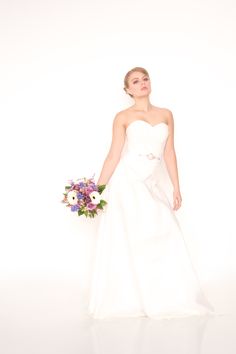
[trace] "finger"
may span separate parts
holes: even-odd
[[[178,200],[174,199],[174,204],[173,209],[176,210],[177,206],[177,201]]]
[[[181,199],[178,199],[178,204],[177,209],[179,209],[181,205]]]
[[[181,205],[181,201],[180,198],[176,197],[175,201],[174,202],[174,210],[178,210],[179,209]]]

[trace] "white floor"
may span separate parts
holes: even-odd
[[[0,352],[4,354],[108,354],[187,354],[236,354],[236,315],[226,314],[214,317],[192,317],[180,319],[156,320],[145,318],[132,319],[134,318],[106,320],[92,320],[85,316],[83,305],[86,301],[81,296],[76,288],[70,287],[69,292],[66,282],[64,288],[61,283],[48,283],[43,284],[36,281],[21,281],[13,283],[1,282],[0,305]]]

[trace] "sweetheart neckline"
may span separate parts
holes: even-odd
[[[130,126],[131,125],[136,122],[139,121],[146,123],[146,124],[152,128],[154,128],[159,125],[163,124],[167,126],[168,128],[168,124],[164,122],[160,122],[154,125],[153,125],[146,121],[142,119],[137,119],[133,121],[127,126],[126,131],[127,131]]]

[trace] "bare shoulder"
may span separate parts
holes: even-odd
[[[173,120],[174,120],[172,111],[170,109],[163,107],[159,107],[153,106],[156,111],[156,112],[160,114],[161,117],[162,115],[164,122],[165,120],[167,124],[173,124]]]
[[[171,110],[165,107],[161,107],[153,106],[154,109],[158,112],[163,114],[164,115],[169,116],[173,115]]]
[[[129,110],[126,109],[122,110],[116,113],[113,121],[113,124],[117,126],[121,126],[125,127],[125,126],[127,119],[128,111]]]
[[[173,119],[173,114],[171,110],[167,108],[163,108],[163,111],[166,117],[167,121],[169,124],[173,124],[174,118]]]

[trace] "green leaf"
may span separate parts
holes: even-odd
[[[105,183],[104,185],[98,185],[98,192],[101,194],[106,187]]]
[[[90,213],[90,217],[94,218],[95,216],[96,213],[97,215],[97,211],[94,209],[95,210],[91,210]]]
[[[108,203],[104,200],[100,200],[100,203],[99,203],[102,207],[106,205]]]

